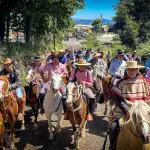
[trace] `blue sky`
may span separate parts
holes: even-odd
[[[103,17],[103,18],[107,19],[111,19],[114,15],[115,17],[115,11],[112,7],[112,6],[117,4],[119,0],[84,0],[85,5],[84,9],[78,10],[77,9],[75,16],[74,14],[73,18],[88,19],[95,19],[101,16],[102,13]]]

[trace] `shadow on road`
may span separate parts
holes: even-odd
[[[88,131],[91,135],[92,134],[100,136],[105,137],[105,135],[107,131],[108,125],[108,121],[104,120],[105,118],[105,116],[98,116],[94,114],[93,117],[94,120],[91,122],[87,122],[87,127],[86,128],[90,130]]]

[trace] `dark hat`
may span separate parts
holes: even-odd
[[[85,52],[88,54],[92,53],[88,50]]]
[[[39,56],[34,56],[30,58],[32,59],[30,60],[37,61],[43,60],[44,59]]]
[[[59,58],[59,55],[57,54],[53,55],[52,54],[52,59],[57,58]]]
[[[117,55],[125,55],[124,52],[125,51],[118,50],[117,53]]]

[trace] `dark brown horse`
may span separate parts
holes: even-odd
[[[66,68],[68,72],[69,76],[70,76],[73,68],[71,63],[70,59],[67,58],[67,61]]]
[[[87,114],[87,105],[83,99],[84,86],[83,85],[79,86],[72,82],[69,82],[68,86],[67,84],[67,101],[66,99],[67,107],[67,116],[73,128],[74,134],[74,144],[77,150],[78,148],[79,150],[79,139],[82,135],[83,138],[85,135],[85,130]],[[79,125],[78,131],[77,129],[75,125],[77,125],[75,124]]]
[[[34,127],[32,128],[36,129],[38,127],[37,124],[38,113],[39,107],[39,95],[41,88],[41,82],[40,84],[41,78],[39,78],[38,74],[36,74],[35,70],[31,69],[30,71],[29,69],[28,76],[27,74],[26,80],[29,84],[29,88],[27,94],[28,102],[30,106],[31,106],[35,117],[34,120]]]
[[[17,100],[12,91],[9,91],[10,84],[8,78],[10,77],[8,76],[0,76],[0,106],[3,116],[3,120],[11,122],[10,123],[10,128],[11,144],[12,149],[14,146],[14,126],[18,116],[18,107]]]

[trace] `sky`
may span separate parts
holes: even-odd
[[[112,6],[115,6],[118,2],[120,0],[84,0],[85,5],[84,9],[77,10],[75,16],[74,14],[73,18],[84,19],[94,19],[98,18],[102,15],[104,19],[111,19],[114,15],[115,17],[115,11]]]

